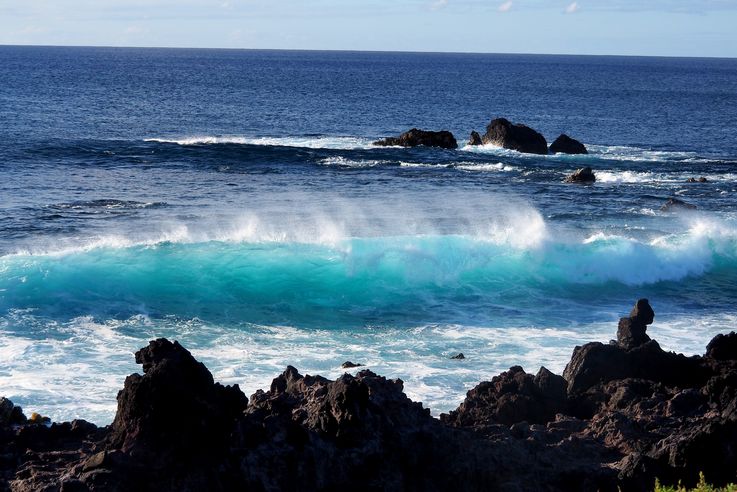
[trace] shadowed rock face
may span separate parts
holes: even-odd
[[[487,127],[486,132],[481,138],[483,144],[491,144],[525,153],[539,154],[544,155],[548,153],[547,143],[545,139],[541,134],[529,127],[519,124],[514,124],[503,118],[499,118],[491,121]]]
[[[390,137],[374,142],[374,145],[381,146],[391,146],[414,147],[418,146],[437,147],[448,149],[455,149],[458,147],[456,139],[450,131],[427,131],[414,128],[396,137]]]
[[[588,154],[586,147],[580,142],[572,138],[565,134],[562,134],[551,144],[549,149],[550,153],[581,154]]]
[[[118,397],[118,412],[111,427],[99,428],[84,421],[47,425],[31,422],[8,399],[0,399],[0,490],[129,491],[196,490],[374,490],[441,491],[449,490],[580,491],[652,490],[656,476],[664,483],[696,484],[700,470],[718,486],[734,480],[737,464],[737,334],[719,335],[709,343],[706,357],[689,357],[664,351],[643,332],[655,317],[647,300],[639,300],[627,318],[626,333],[610,344],[590,343],[576,348],[562,378],[543,368],[534,376],[516,366],[469,391],[462,405],[439,420],[404,394],[402,380],[389,380],[366,370],[334,380],[301,374],[292,366],[274,380],[269,391],[257,391],[248,402],[238,388],[216,384],[208,370],[177,343],[157,339],[135,354],[145,373],[130,375]],[[631,327],[643,327],[640,340]]]

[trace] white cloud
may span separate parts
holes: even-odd
[[[509,0],[500,5],[498,8],[499,13],[500,12],[505,13],[510,11],[513,5],[513,1]]]
[[[436,0],[436,1],[432,3],[431,8],[433,10],[438,10],[443,8],[447,6],[448,4],[448,0]]]
[[[567,14],[572,14],[576,12],[580,9],[579,3],[575,1],[566,7],[565,12]]]

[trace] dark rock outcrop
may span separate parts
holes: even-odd
[[[572,138],[565,134],[561,134],[550,146],[549,151],[550,153],[579,154],[588,154],[587,148],[580,142]]]
[[[464,354],[462,353],[458,353],[458,354],[451,356],[450,359],[457,360],[465,360],[466,358]]]
[[[731,360],[737,360],[737,333],[732,332],[728,334],[719,334],[714,337],[706,347],[706,357],[724,361]]]
[[[663,211],[686,210],[694,210],[697,208],[695,205],[691,204],[679,199],[675,198],[670,198],[661,206],[660,210]]]
[[[650,341],[650,337],[646,333],[647,325],[652,324],[654,317],[654,313],[647,299],[639,299],[635,305],[629,317],[620,319],[618,327],[617,338],[617,342],[621,347],[629,350]]]
[[[347,369],[352,368],[362,367],[364,365],[359,363],[354,363],[350,361],[345,361],[341,366],[341,368]]]
[[[541,134],[529,127],[519,124],[513,124],[505,118],[499,118],[491,121],[487,127],[486,132],[481,138],[483,144],[491,144],[524,153],[540,154],[544,155],[548,153],[547,143],[545,139]]]
[[[374,145],[381,146],[391,146],[414,147],[418,146],[437,147],[448,149],[455,149],[458,147],[456,139],[450,131],[427,131],[414,128],[396,137],[390,137],[374,142]]]
[[[534,424],[545,424],[553,419],[557,413],[563,411],[566,405],[566,381],[560,376],[554,374],[542,367],[536,376],[525,373],[521,367],[516,366],[487,382],[483,382],[468,392],[467,397],[457,410],[441,416],[441,420],[458,427],[469,427],[481,430],[490,425],[497,424],[511,425],[523,422]]]
[[[479,133],[475,131],[472,131],[469,140],[468,145],[472,146],[476,146],[484,144],[483,143],[482,139]]]
[[[0,490],[126,491],[199,490],[419,490],[651,491],[656,477],[666,484],[695,485],[700,471],[717,486],[734,480],[737,464],[737,334],[718,335],[709,343],[705,357],[689,357],[664,351],[645,332],[655,313],[643,298],[621,322],[616,343],[590,343],[576,348],[562,378],[543,368],[534,376],[516,366],[469,391],[462,405],[439,420],[404,394],[402,380],[389,380],[366,370],[334,380],[301,374],[292,366],[274,380],[269,391],[257,391],[248,402],[238,388],[216,384],[208,370],[177,343],[157,339],[135,355],[145,374],[129,376],[118,398],[118,411],[112,426],[102,429],[83,421],[46,425],[32,422],[8,399],[0,399]]]
[[[595,183],[596,179],[595,175],[590,167],[586,167],[577,170],[566,178],[563,182],[570,183]]]
[[[687,182],[692,183],[707,183],[708,181],[706,177],[702,177],[696,178],[692,177],[687,179]]]

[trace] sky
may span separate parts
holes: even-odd
[[[737,57],[737,0],[311,0],[0,0],[0,44],[19,45],[132,46],[270,49],[286,49],[581,54]]]

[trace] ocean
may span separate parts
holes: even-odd
[[[457,407],[471,387],[516,364],[534,373],[541,365],[560,373],[576,345],[615,338],[617,321],[641,297],[649,298],[657,316],[648,333],[666,349],[697,355],[714,334],[735,329],[737,317],[737,60],[521,55],[88,48],[2,46],[0,56],[0,393],[26,408],[60,420],[83,418],[102,425],[111,422],[124,376],[139,370],[132,353],[157,336],[179,340],[225,384],[237,383],[248,394],[265,387],[289,364],[306,373],[337,377],[348,359],[389,378],[402,378],[407,395],[439,414]],[[527,124],[544,134],[549,143],[564,132],[588,145],[589,156],[527,155],[490,146],[466,146],[470,130],[481,131],[496,116]],[[453,131],[460,143],[458,150],[381,148],[371,142],[414,128]],[[591,186],[563,184],[565,175],[590,165],[599,179]],[[662,204],[672,196],[696,205],[697,211],[660,211]],[[449,358],[462,351],[465,361]],[[686,182],[704,176],[708,183]]]

